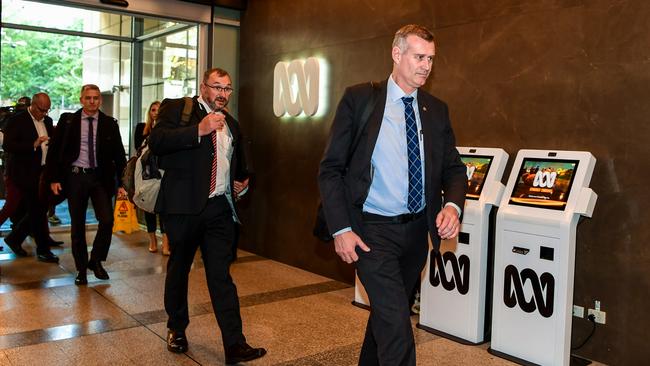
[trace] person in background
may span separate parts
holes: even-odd
[[[111,242],[113,223],[113,209],[112,196],[116,193],[125,196],[126,192],[122,187],[118,188],[126,164],[125,153],[117,121],[100,111],[102,99],[99,87],[93,84],[86,84],[81,88],[80,99],[82,108],[73,114],[62,114],[50,146],[51,150],[48,155],[45,178],[54,195],[65,194],[68,201],[71,223],[71,246],[78,274],[75,280],[76,285],[87,285],[87,269],[92,270],[96,278],[105,280],[110,278],[101,263],[106,260]],[[86,237],[86,213],[89,199],[92,202],[98,224],[89,261]]]
[[[371,308],[358,365],[416,365],[415,345],[409,309],[409,297],[426,262],[429,236],[435,251],[439,249],[441,239],[452,239],[459,233],[461,214],[465,199],[466,169],[458,154],[446,104],[420,88],[424,85],[432,69],[435,48],[433,33],[420,25],[407,25],[396,31],[391,50],[393,65],[391,74],[381,83],[376,105],[368,120],[357,146],[352,146],[355,126],[374,90],[369,82],[347,88],[338,106],[320,166],[318,181],[328,228],[333,236],[336,253],[347,263],[356,263],[357,273],[369,297]]]
[[[47,204],[39,193],[40,178],[48,155],[48,142],[53,132],[53,126],[52,119],[47,115],[51,106],[50,97],[45,93],[38,93],[33,96],[33,101],[23,112],[19,112],[9,119],[5,128],[5,138],[3,144],[3,148],[6,154],[6,172],[5,181],[7,192],[7,201],[0,213],[0,226],[8,216],[21,215],[13,230],[4,240],[16,255],[22,256],[27,255],[21,245],[26,236],[31,233],[36,243],[36,256],[39,261],[58,264],[59,258],[50,251],[50,240],[46,216]],[[25,210],[18,210],[21,205]]]
[[[162,236],[162,254],[166,256],[170,254],[167,234],[165,233],[163,220],[158,217],[155,213],[150,213],[145,211],[144,215],[147,228],[147,232],[149,236],[149,252],[154,253],[158,252],[157,246],[156,229],[158,220],[160,223],[160,229]],[[156,122],[158,115],[158,111],[161,103],[159,101],[155,101],[150,104],[147,114],[146,123],[139,123],[136,127],[134,134],[134,142],[137,150],[141,147],[146,139],[149,135]]]

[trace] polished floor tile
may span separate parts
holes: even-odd
[[[148,235],[143,232],[114,234],[110,251],[105,267],[111,278],[105,281],[98,280],[88,271],[89,285],[79,287],[74,285],[75,269],[69,246],[69,233],[57,232],[52,235],[67,242],[63,247],[54,249],[61,259],[58,265],[39,263],[33,257],[15,258],[6,247],[0,254],[0,365],[16,366],[31,365],[224,365],[224,356],[220,334],[210,301],[200,251],[196,255],[189,282],[189,301],[190,325],[186,331],[189,341],[189,351],[185,354],[174,354],[167,351],[165,342],[167,316],[164,310],[163,297],[167,257],[148,251]],[[267,348],[269,354],[249,365],[322,366],[356,365],[369,312],[350,304],[355,289],[349,285],[243,251],[239,251],[237,260],[230,270],[238,288],[244,332],[250,345]],[[414,327],[419,365],[512,365],[507,361],[490,355],[486,350],[489,345],[463,346]],[[88,242],[92,243],[94,232],[88,232]],[[23,246],[31,251],[32,243]]]

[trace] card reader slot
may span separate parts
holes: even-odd
[[[526,248],[521,247],[513,246],[512,252],[517,254],[526,255],[528,254],[530,250]]]

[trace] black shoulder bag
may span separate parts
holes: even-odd
[[[370,82],[372,90],[368,101],[355,130],[353,141],[348,157],[346,165],[349,165],[350,159],[356,150],[363,131],[367,123],[371,113],[376,106],[380,89],[378,83],[374,82]],[[324,242],[328,242],[333,240],[333,236],[330,234],[326,220],[323,207],[321,202],[318,206],[314,227],[312,233],[316,238]]]

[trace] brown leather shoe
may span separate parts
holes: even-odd
[[[264,348],[253,348],[246,343],[241,344],[236,344],[225,349],[225,360],[227,365],[243,362],[249,361],[263,357],[267,352]]]
[[[188,342],[184,332],[182,331],[175,331],[168,328],[167,339],[167,350],[174,353],[185,353],[188,349]]]

